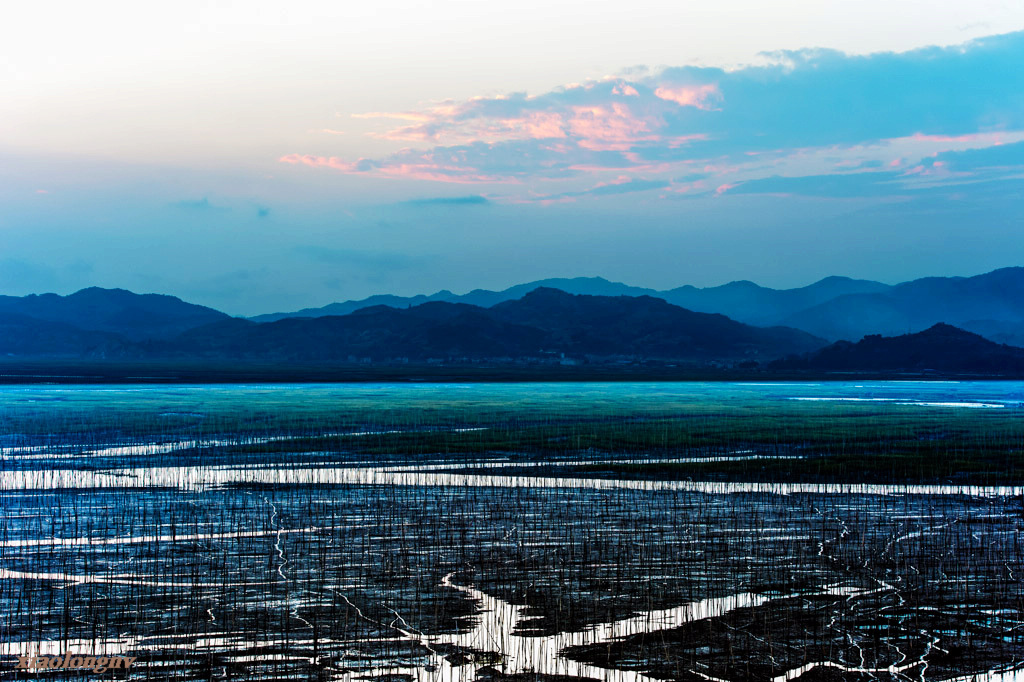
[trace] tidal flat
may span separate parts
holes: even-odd
[[[103,678],[148,680],[293,679],[467,682],[590,679],[612,682],[703,681],[951,680],[1016,678],[1024,662],[1024,548],[1024,382],[599,383],[595,384],[38,385],[0,387],[0,676],[95,679],[90,671],[26,672],[13,668],[20,655],[135,656],[132,667],[106,672]]]

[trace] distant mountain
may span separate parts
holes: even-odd
[[[789,289],[772,289],[747,281],[735,281],[721,286],[702,288],[685,286],[663,291],[634,287],[598,278],[550,279],[518,285],[502,291],[475,290],[460,297],[445,290],[432,295],[412,297],[379,296],[290,313],[280,313],[252,318],[260,322],[288,317],[347,313],[379,304],[402,308],[430,301],[462,302],[485,307],[516,299],[537,288],[550,287],[569,293],[608,296],[652,296],[695,312],[720,313],[736,321],[757,326],[788,326],[831,340],[857,340],[868,334],[898,335],[920,331],[940,322],[947,322],[1002,343],[1024,345],[1024,267],[1002,269],[973,277],[930,277],[892,285],[873,281],[831,276],[804,287]]]
[[[554,288],[539,288],[514,301],[507,301],[488,308],[459,303],[430,302],[403,310],[379,305],[346,315],[309,318],[288,318],[263,324],[240,320],[224,321],[189,331],[162,346],[164,353],[196,357],[236,357],[312,361],[341,361],[351,358],[370,358],[374,360],[479,359],[511,359],[565,355],[601,359],[620,357],[690,361],[764,360],[820,347],[825,342],[798,330],[780,328],[762,329],[738,323],[720,315],[692,312],[651,297],[611,297],[568,294]]]
[[[893,285],[833,276],[802,288],[775,290],[745,280],[703,289],[687,286],[660,292],[595,278],[550,279],[518,285],[502,291],[475,290],[460,296],[447,291],[416,297],[378,296],[303,311],[240,319],[169,296],[93,287],[68,295],[0,296],[0,354],[66,355],[87,357],[234,357],[310,359],[387,358],[510,358],[560,355],[699,361],[755,359],[759,361],[812,350],[831,340],[855,341],[873,333],[891,337],[926,330],[941,321],[998,343],[1024,346],[1024,269],[1015,266],[972,277],[926,278]]]
[[[776,325],[785,317],[842,295],[883,292],[891,286],[877,282],[833,276],[802,288],[779,290],[763,287],[748,281],[738,281],[715,287],[701,288],[686,286],[664,291],[632,286],[598,277],[553,278],[516,285],[501,291],[477,289],[463,295],[457,295],[445,289],[434,294],[409,297],[377,295],[361,300],[334,303],[318,308],[308,308],[290,313],[273,313],[249,318],[257,322],[267,322],[292,317],[319,317],[329,315],[344,315],[360,309],[380,305],[401,308],[437,301],[466,303],[488,308],[502,302],[517,299],[538,288],[551,288],[574,294],[606,296],[652,296],[696,312],[719,313],[745,323],[759,325]]]
[[[360,300],[331,303],[319,308],[307,308],[289,313],[283,312],[260,315],[249,318],[256,322],[269,322],[290,317],[319,317],[331,315],[346,315],[354,311],[379,305],[383,305],[395,308],[406,308],[432,302],[464,303],[482,307],[489,307],[504,301],[518,299],[537,288],[546,287],[558,289],[567,293],[609,296],[628,295],[632,296],[649,295],[659,295],[656,291],[609,281],[599,277],[580,277],[576,278],[552,278],[513,286],[501,291],[477,289],[463,295],[457,295],[445,289],[434,294],[405,297],[389,295],[376,295]]]
[[[716,312],[750,324],[768,325],[779,324],[788,317],[806,309],[846,295],[882,293],[890,289],[890,285],[868,280],[860,280],[836,276],[831,276],[805,287],[779,290],[763,287],[749,281],[736,281],[718,287],[700,288],[685,286],[655,294],[672,303],[698,312]]]
[[[770,363],[772,369],[840,372],[884,372],[931,371],[951,373],[1004,374],[1019,376],[1024,372],[1024,349],[995,343],[975,334],[944,323],[939,323],[923,331],[912,334],[890,337],[869,334],[856,343],[840,341],[810,353],[797,357],[789,357]]]
[[[109,332],[136,341],[147,339],[173,337],[188,329],[230,318],[226,314],[207,307],[187,303],[173,296],[153,294],[137,294],[121,289],[105,289],[93,287],[65,296],[54,294],[30,295],[22,297],[0,296],[0,320],[14,320],[16,315],[40,321],[64,324],[82,330]]]
[[[911,333],[925,329],[939,322],[944,322],[979,333],[993,340],[1024,345],[1024,267],[1002,269],[973,277],[925,278],[900,284],[878,293],[846,294],[786,317],[780,322],[829,339],[856,340],[867,334],[893,335]]]
[[[513,286],[499,292],[478,289],[470,292],[461,298],[462,302],[489,308],[501,302],[519,299],[539,288],[555,289],[569,294],[610,297],[619,296],[660,296],[656,290],[632,286],[598,277],[578,277],[576,278],[551,278]]]

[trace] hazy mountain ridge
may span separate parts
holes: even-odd
[[[926,278],[899,284],[882,293],[845,295],[787,317],[781,322],[830,339],[856,340],[867,334],[897,335],[917,332],[942,322],[980,333],[992,340],[1024,345],[1024,267],[998,269],[975,277]]]
[[[433,294],[408,297],[389,295],[375,295],[364,299],[333,303],[317,308],[307,308],[290,313],[282,312],[259,315],[248,318],[258,322],[269,322],[290,317],[317,317],[331,315],[344,315],[361,309],[382,305],[398,308],[405,308],[431,302],[465,303],[482,307],[489,307],[505,301],[518,299],[537,288],[546,287],[558,289],[567,293],[610,296],[626,295],[633,296],[650,295],[659,296],[657,291],[609,281],[600,277],[580,277],[576,278],[552,278],[516,285],[501,291],[475,289],[460,296],[448,290],[442,290]]]
[[[832,276],[805,287],[786,290],[769,289],[748,281],[737,281],[715,287],[699,288],[688,285],[665,291],[633,286],[598,277],[552,278],[516,285],[500,291],[477,289],[460,296],[445,289],[434,294],[409,297],[378,295],[364,299],[334,303],[318,308],[308,308],[292,313],[275,313],[249,318],[259,323],[290,317],[312,317],[347,314],[356,310],[377,305],[385,305],[401,308],[434,301],[460,302],[489,308],[505,301],[515,300],[538,288],[552,288],[573,294],[608,296],[652,296],[696,312],[718,313],[749,324],[776,325],[782,317],[843,294],[874,292],[888,289],[889,285],[871,281]]]
[[[551,279],[517,285],[502,291],[475,290],[461,296],[445,290],[429,296],[410,297],[378,296],[290,313],[254,317],[255,322],[288,317],[347,313],[375,304],[405,307],[435,300],[469,303],[487,308],[518,297],[539,287],[552,287],[569,293],[614,296],[652,296],[694,312],[719,313],[737,321],[757,326],[785,326],[800,329],[825,339],[856,341],[868,334],[894,335],[917,332],[943,321],[980,334],[994,341],[1024,346],[1024,268],[1014,266],[971,277],[929,277],[893,285],[838,276],[827,277],[808,286],[791,289],[772,289],[744,280],[707,288],[685,286],[663,291],[634,287],[600,278]]]
[[[815,306],[844,295],[874,293],[887,291],[891,286],[879,282],[836,276],[831,276],[804,287],[789,289],[773,289],[761,286],[749,281],[737,281],[716,287],[700,288],[685,286],[663,292],[659,294],[670,302],[699,312],[718,312],[748,324],[777,325],[788,316],[810,307]]]

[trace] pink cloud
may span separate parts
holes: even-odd
[[[352,118],[363,119],[374,119],[381,118],[423,122],[432,120],[433,116],[429,113],[417,112],[367,112],[359,114],[352,114]]]
[[[575,136],[580,147],[595,151],[627,151],[638,142],[659,140],[659,136],[651,131],[651,121],[634,116],[628,106],[618,102],[614,102],[607,106],[572,106],[573,115],[569,122],[570,133]]]
[[[512,179],[479,173],[475,168],[432,162],[428,153],[412,161],[372,162],[364,158],[354,162],[347,162],[335,157],[327,157],[312,155],[290,154],[280,157],[279,162],[304,165],[319,168],[328,168],[348,174],[356,174],[384,178],[402,178],[461,184],[516,182]]]
[[[368,133],[372,137],[394,141],[448,143],[465,144],[482,141],[490,142],[531,139],[553,139],[566,137],[563,116],[557,112],[538,111],[528,113],[522,116],[499,118],[469,115],[473,112],[459,110],[451,111],[454,107],[444,107],[444,113],[437,113],[437,109],[431,110],[437,115],[428,120],[382,132]]]
[[[419,125],[415,126],[406,126],[379,133],[368,133],[372,137],[392,141],[425,142],[434,142],[438,141],[439,135],[438,131],[430,125]]]
[[[612,91],[615,95],[638,97],[640,93],[633,86],[627,83],[621,82],[616,84]]]
[[[918,132],[910,136],[910,139],[918,141],[939,142],[949,143],[954,142],[958,143],[984,141],[989,141],[993,138],[998,139],[998,134],[986,133],[972,133],[956,135],[925,134]]]
[[[686,183],[672,183],[667,191],[673,194],[686,194],[692,192],[702,192],[707,190],[707,183],[703,180],[698,180]]]
[[[346,162],[336,157],[328,157],[312,155],[303,155],[295,153],[280,157],[279,162],[291,164],[300,164],[312,167],[325,167],[349,173],[355,173],[359,172],[356,168],[359,162]]]
[[[542,139],[565,138],[564,123],[562,115],[554,112],[536,112],[524,117],[514,118],[498,119],[483,132],[500,139]]]
[[[715,105],[723,99],[717,84],[705,84],[697,86],[665,86],[659,87],[654,91],[655,96],[661,99],[674,102],[682,106],[689,106],[704,110],[712,110],[717,109]]]

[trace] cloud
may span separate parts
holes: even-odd
[[[957,170],[972,171],[994,171],[1001,170],[1024,171],[1024,142],[996,144],[991,146],[960,151],[945,152],[936,156],[936,160],[948,163]]]
[[[405,205],[416,206],[475,206],[486,205],[490,203],[489,199],[481,195],[467,195],[469,196],[449,197],[440,197],[416,199],[401,202]]]
[[[200,212],[217,212],[230,210],[229,208],[212,204],[207,197],[197,200],[182,200],[172,205],[179,209]]]
[[[0,294],[11,295],[20,295],[59,291],[69,292],[93,283],[91,279],[94,273],[94,263],[84,260],[78,259],[60,266],[17,258],[0,258]]]
[[[0,262],[0,293],[7,294],[21,295],[29,293],[39,293],[53,290],[59,286],[60,278],[55,269],[50,266],[17,258],[2,258]]]
[[[707,83],[699,86],[665,86],[656,88],[654,92],[655,96],[661,99],[674,102],[682,106],[688,106],[706,110],[714,109],[717,102],[721,101],[722,95],[716,83]]]
[[[529,201],[544,203],[575,199],[579,197],[608,196],[650,191],[667,188],[672,184],[666,180],[649,180],[632,178],[622,176],[612,181],[600,183],[595,186],[583,190],[563,192],[531,198]]]
[[[866,172],[858,172],[846,174],[833,174],[792,177],[776,176],[744,182],[730,190],[735,194],[799,195],[804,196],[840,198],[883,196],[904,192],[905,187],[899,183],[900,174],[893,172],[882,173]]]
[[[370,268],[402,269],[411,267],[421,262],[422,258],[398,252],[369,251],[354,249],[343,249],[313,245],[299,245],[290,249],[293,253],[311,261],[335,266],[340,265]]]
[[[704,173],[706,189],[727,196],[756,188],[755,179],[781,186],[785,177],[846,175],[818,187],[843,192],[904,189],[896,182],[850,180],[849,170],[879,170],[892,164],[904,174],[946,173],[945,181],[967,180],[925,160],[935,155],[1016,142],[1024,126],[1024,31],[977,40],[957,46],[855,56],[821,48],[764,54],[766,64],[733,69],[682,67],[651,71],[637,68],[620,77],[564,86],[536,96],[520,93],[442,102],[417,110],[360,114],[382,124],[371,136],[414,146],[359,160],[305,153],[285,153],[281,162],[356,175],[448,183],[521,185],[522,197],[581,197],[625,174],[637,182],[669,183],[671,192],[690,192],[694,186],[675,186],[671,178]]]
[[[900,158],[889,164],[862,164],[858,170],[850,172],[796,176],[772,176],[743,182],[731,191],[738,194],[773,194],[839,198],[901,196],[909,198],[937,192],[949,192],[952,187],[969,187],[974,197],[984,197],[996,192],[1003,192],[1008,184],[1024,180],[1024,141],[936,154],[910,165]]]

